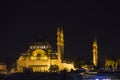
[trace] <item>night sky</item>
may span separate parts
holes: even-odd
[[[0,58],[17,58],[28,49],[30,44],[33,43],[36,38],[43,38],[48,40],[55,50],[56,48],[56,35],[57,27],[62,24],[63,30],[64,30],[65,42],[65,56],[70,57],[81,57],[85,56],[88,57],[92,57],[92,44],[95,37],[97,38],[99,50],[99,55],[101,59],[107,57],[112,57],[116,58],[120,57],[120,28],[119,30],[120,24],[120,14],[119,10],[120,10],[119,2],[111,1],[105,1],[99,0],[101,1],[95,0],[78,0],[77,2],[68,0],[70,1],[64,1],[60,0],[56,1],[46,0],[18,0],[20,1],[12,0],[3,0],[0,4],[1,4],[0,15],[1,19],[0,32]]]

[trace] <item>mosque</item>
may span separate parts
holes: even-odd
[[[30,45],[28,50],[24,53],[22,53],[20,57],[16,60],[17,70],[17,72],[22,72],[27,69],[32,70],[34,72],[44,72],[59,71],[64,70],[64,69],[68,71],[68,73],[71,69],[75,70],[74,65],[73,63],[69,63],[65,61],[63,61],[64,57],[64,38],[63,29],[59,27],[57,30],[57,50],[55,51],[53,50],[51,45],[50,45],[48,41],[44,40],[41,40],[37,42],[35,42],[31,45]]]

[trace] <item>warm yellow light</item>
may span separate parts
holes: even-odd
[[[32,60],[36,60],[36,57],[31,56],[33,57],[29,58]]]
[[[46,56],[45,55],[44,60],[47,60],[49,58]]]
[[[71,70],[75,70],[74,65],[71,63],[62,62],[64,51],[64,40],[63,29],[58,28],[57,33],[57,52],[53,50],[49,44],[48,45],[44,44],[46,45],[37,44],[30,46],[29,54],[27,54],[23,56],[20,57],[17,61],[17,71],[19,72],[23,72],[24,70],[24,68],[29,68],[31,69],[32,67],[33,72],[49,72],[51,67],[51,65],[55,65],[57,66],[57,70],[56,71],[64,70],[65,68],[69,73]],[[55,58],[51,58],[51,56],[53,57],[54,55],[55,53]]]

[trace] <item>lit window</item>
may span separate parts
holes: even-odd
[[[47,60],[49,58],[46,56],[45,55],[44,60]]]
[[[32,49],[32,46],[30,46],[30,49]]]
[[[45,45],[43,47],[45,50]]]
[[[33,46],[34,49],[37,47]]]

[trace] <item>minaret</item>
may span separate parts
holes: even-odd
[[[60,63],[63,59],[64,51],[64,40],[63,29],[59,27],[58,26],[57,33],[57,48],[58,56],[58,60]]]
[[[96,67],[98,63],[98,47],[96,37],[95,40],[93,43],[93,63]]]
[[[64,60],[64,39],[63,28],[61,26],[61,36],[60,34],[61,40],[61,45],[60,43],[61,47],[61,59]]]
[[[60,28],[58,28],[57,31],[57,47],[58,59],[58,63],[61,63],[61,38],[60,35],[61,37],[60,33],[61,35]]]

